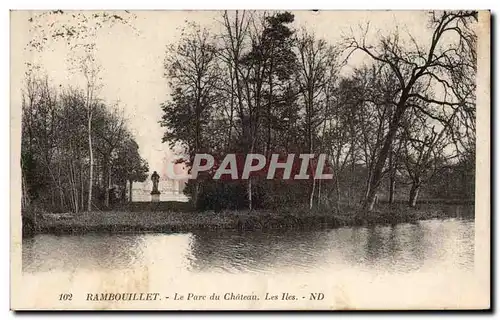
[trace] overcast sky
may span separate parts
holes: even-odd
[[[109,103],[119,100],[128,121],[128,125],[140,147],[140,153],[149,162],[151,171],[164,167],[162,159],[173,156],[167,144],[161,142],[164,130],[159,123],[162,113],[160,104],[168,99],[168,86],[163,74],[163,62],[165,54],[165,47],[178,39],[180,32],[179,28],[185,25],[187,19],[210,27],[216,31],[220,26],[217,21],[221,13],[214,11],[132,11],[138,17],[132,22],[140,34],[135,34],[125,26],[119,25],[101,32],[96,41],[98,48],[97,60],[103,66],[102,77],[103,87],[99,95]],[[426,30],[427,16],[424,11],[381,11],[377,12],[363,11],[294,11],[296,28],[305,27],[330,43],[334,44],[340,40],[343,33],[349,33],[351,28],[357,30],[358,26],[370,21],[371,40],[375,40],[379,34],[386,34],[397,27],[404,32],[409,31],[425,44],[429,42],[430,33]],[[30,38],[28,18],[33,14],[28,11],[13,11],[11,15],[11,56],[12,104],[20,108],[21,94],[20,90],[26,61],[39,61],[55,85],[74,84],[81,80],[81,75],[70,73],[67,61],[69,53],[67,46],[62,44],[53,45],[40,55],[23,50]],[[350,66],[361,63],[362,56],[353,57]]]

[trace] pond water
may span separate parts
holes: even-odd
[[[387,298],[381,301],[399,303],[398,298],[404,298],[408,305],[425,300],[430,293],[438,294],[439,290],[452,294],[464,289],[459,282],[474,273],[474,220],[447,219],[422,221],[412,224],[401,224],[392,226],[352,227],[312,231],[234,232],[206,232],[163,234],[158,233],[130,234],[43,235],[23,239],[22,255],[23,280],[27,286],[54,285],[64,288],[64,283],[79,292],[96,292],[107,280],[121,290],[131,288],[138,289],[157,290],[168,295],[188,287],[209,293],[218,290],[235,290],[240,287],[251,291],[260,290],[257,282],[266,279],[267,287],[287,285],[290,290],[317,289],[326,282],[331,281],[331,288],[325,291],[335,295],[336,306],[345,298],[349,307],[381,307],[377,296],[363,298],[362,292],[378,285],[379,290],[390,290],[391,286],[405,288],[391,294],[383,293]],[[459,287],[446,289],[436,285],[443,278]],[[338,285],[342,285],[344,298],[338,298]],[[425,292],[426,285],[437,287],[431,292]]]

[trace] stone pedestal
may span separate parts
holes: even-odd
[[[151,202],[159,202],[160,200],[160,192],[151,192]]]

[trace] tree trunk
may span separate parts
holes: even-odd
[[[51,188],[50,191],[51,197],[51,201],[52,209],[55,208],[56,204],[56,197],[55,193],[54,188]]]
[[[389,204],[393,204],[394,202],[395,181],[395,171],[393,157],[393,151],[391,150],[389,157],[390,180],[389,183]]]
[[[365,206],[365,210],[368,210],[366,211],[371,212],[372,211],[377,200],[377,196],[376,192],[371,192],[368,194],[368,198],[366,199]]]
[[[47,160],[46,162],[48,166],[47,168],[48,172],[50,175],[54,184],[54,186],[59,192],[59,202],[60,210],[65,210],[64,191],[61,184],[61,176],[60,171],[57,180],[55,176],[51,166],[50,161]],[[60,169],[59,166],[58,169]]]
[[[413,183],[411,188],[409,198],[408,205],[411,207],[415,207],[418,197],[420,188],[420,184],[416,183]]]
[[[272,58],[271,61],[269,73],[269,99],[267,107],[267,138],[266,153],[266,157],[268,157],[271,151],[271,111],[273,100],[273,92],[272,69],[273,67],[272,62]]]
[[[64,193],[62,189],[62,188],[59,187],[59,194],[60,206],[60,210],[65,210],[66,208],[65,209]]]
[[[73,209],[75,213],[79,213],[79,209],[78,204],[79,204],[78,197],[78,189],[76,184],[77,182],[77,177],[76,172],[73,161],[71,159],[70,164],[70,178],[71,196],[73,204]]]
[[[374,167],[372,178],[369,184],[368,196],[367,197],[364,204],[364,209],[369,212],[373,210],[374,202],[376,198],[376,194],[377,192],[383,177],[383,170],[393,141],[397,131],[399,127],[402,116],[406,109],[405,102],[407,101],[402,99],[398,105],[398,107],[390,124],[389,131],[386,137],[382,148],[380,152]],[[407,95],[407,92],[403,92],[402,95]]]
[[[199,203],[198,205],[199,199],[199,195],[200,183],[198,179],[198,177],[195,181],[195,189],[193,195],[193,202],[195,209],[198,209],[199,207]]]
[[[80,198],[81,202],[80,207],[83,211],[84,209],[84,190],[85,186],[84,181],[83,167],[81,163],[81,160],[79,160],[80,162],[80,189],[81,193]]]
[[[107,169],[105,175],[107,176],[105,180],[106,181],[105,186],[106,193],[105,194],[105,206],[108,207],[109,207],[110,203],[110,196],[111,178],[111,166],[108,161],[107,165]]]
[[[308,134],[309,154],[313,154],[312,124],[310,112],[309,111],[308,120]],[[312,182],[312,186],[309,199],[309,209],[311,210],[313,206],[313,201],[315,189],[316,180],[315,177],[315,171],[314,173],[312,169],[311,171],[313,178]],[[309,158],[309,167],[311,167],[311,161]],[[312,106],[310,106],[310,110],[312,110]],[[311,100],[309,101],[312,101],[312,97]]]
[[[64,191],[62,187],[60,179],[61,179],[61,176],[60,171],[57,180],[56,177],[54,175],[53,171],[49,169],[49,173],[51,174],[53,181],[59,192],[59,198],[60,206],[60,210],[64,210],[66,209],[65,206],[66,206],[65,201]]]
[[[200,118],[200,102],[198,97],[196,101],[195,114],[195,149],[194,147],[195,155],[199,152],[201,145],[200,147],[201,142],[200,137],[201,133]],[[199,176],[198,176],[195,181],[195,188],[193,196],[193,202],[195,209],[199,209],[199,193],[200,185]]]
[[[227,148],[229,149],[232,142],[232,131],[233,127],[234,109],[234,80],[233,73],[231,70],[230,74],[231,88],[230,108],[229,126],[228,131]]]
[[[91,124],[92,118],[92,114],[89,110],[88,123],[88,136],[89,154],[90,158],[89,179],[89,186],[88,197],[87,210],[89,213],[92,209],[92,197],[93,177],[93,166],[94,162],[92,144],[92,140],[91,131],[92,127]]]
[[[133,180],[129,180],[129,202],[132,202],[132,192]]]
[[[21,205],[22,209],[24,209],[28,207],[29,203],[29,197],[27,189],[26,178],[24,173],[22,173],[22,201]]]
[[[353,189],[353,183],[349,183],[348,186],[347,193],[348,191],[348,205],[350,208],[353,202],[352,200],[355,196],[355,195],[352,189]],[[355,163],[354,158],[355,157],[351,156],[351,166],[350,175],[351,179],[354,179]],[[355,201],[354,201],[355,204],[357,202]]]
[[[252,180],[251,176],[249,176],[247,186],[247,190],[248,200],[249,210],[252,211],[253,209],[252,187]],[[251,147],[250,149],[250,153],[251,155],[254,151],[256,136],[256,134],[255,134],[252,139]]]
[[[389,202],[390,204],[394,204],[394,200],[395,184],[395,179],[394,175],[391,175],[390,179],[389,194]]]
[[[368,199],[370,195],[371,186],[372,176],[373,175],[371,169],[369,171],[368,177],[366,181],[366,189],[365,194],[361,201],[359,202],[366,201],[364,202],[368,201]]]
[[[335,178],[335,182],[336,196],[336,207],[339,212],[340,212],[340,197],[341,199],[340,184],[339,177],[338,174]]]
[[[317,204],[318,206],[321,205],[321,192],[322,180],[320,179],[318,183],[318,195]]]
[[[313,205],[314,195],[315,191],[316,179],[314,178],[313,177],[312,188],[310,195],[309,204],[309,209],[312,209]]]
[[[252,191],[252,182],[251,177],[249,177],[247,187],[248,200],[249,210],[252,211],[253,209]]]

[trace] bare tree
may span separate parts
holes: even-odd
[[[106,106],[102,104],[96,106],[96,111],[103,114],[99,116],[102,120],[100,124],[94,130],[96,138],[96,149],[101,155],[103,159],[104,165],[103,183],[105,192],[105,200],[104,205],[109,208],[110,202],[109,191],[111,186],[112,174],[111,174],[114,161],[113,157],[115,154],[118,148],[122,143],[127,133],[124,115],[117,104],[110,108],[106,108]]]
[[[458,113],[458,108],[444,120],[440,122],[428,117],[417,109],[403,122],[402,145],[401,155],[406,172],[411,182],[411,187],[409,195],[408,205],[415,208],[421,187],[431,179],[438,169],[451,160],[457,157],[456,153],[446,149],[452,145],[450,133],[453,132],[452,124]],[[420,103],[424,105],[427,103]]]
[[[137,31],[129,22],[136,17],[127,11],[118,13],[98,12],[65,12],[61,10],[53,10],[39,13],[28,19],[31,24],[30,30],[32,37],[27,46],[28,49],[41,52],[53,42],[61,41],[66,42],[73,55],[70,58],[72,63],[72,67],[80,72],[84,77],[86,83],[85,87],[87,115],[88,142],[90,161],[89,182],[87,208],[88,212],[92,210],[92,197],[93,175],[94,156],[92,148],[92,115],[97,91],[99,87],[99,73],[101,69],[96,60],[96,42],[98,31],[104,26],[112,26],[118,23],[126,25]],[[50,19],[50,17],[55,17],[55,19]]]
[[[177,114],[194,127],[193,133],[185,136],[165,134],[163,141],[170,141],[174,143],[178,141],[185,143],[192,158],[206,147],[203,143],[207,141],[205,136],[204,127],[208,121],[214,101],[218,97],[214,89],[218,86],[219,73],[216,62],[217,51],[214,42],[207,29],[202,29],[195,24],[191,24],[188,32],[182,36],[179,42],[168,47],[164,64],[165,70],[165,75],[171,86],[177,99],[171,103],[164,104],[163,108],[173,110],[182,104],[184,109],[183,114]],[[174,127],[176,122],[171,118],[165,117],[161,126]],[[195,182],[194,202],[196,205],[200,186],[199,181]]]
[[[433,29],[430,44],[426,47],[420,44],[410,35],[411,49],[406,49],[408,46],[397,32],[387,37],[383,37],[377,47],[370,46],[366,42],[366,33],[360,40],[353,36],[346,37],[348,52],[362,51],[374,60],[387,65],[398,79],[398,85],[399,97],[395,103],[395,110],[390,120],[389,130],[385,136],[382,147],[378,153],[370,185],[370,190],[364,205],[365,210],[370,212],[373,208],[377,192],[384,175],[384,167],[396,134],[400,127],[404,115],[412,107],[407,101],[414,98],[439,106],[445,106],[451,108],[463,108],[466,104],[456,92],[445,89],[444,97],[428,97],[414,91],[415,86],[420,84],[433,85],[442,85],[446,88],[452,89],[454,86],[448,83],[447,79],[454,76],[452,70],[461,62],[461,52],[475,52],[475,35],[471,26],[474,20],[477,21],[477,12],[469,11],[461,11],[451,12],[445,11],[437,14],[432,12],[430,19],[430,24]],[[472,75],[464,72],[456,77],[470,77]],[[457,37],[459,41],[453,41],[453,36]]]
[[[317,147],[314,145],[319,133],[318,128],[325,120],[325,110],[328,105],[326,97],[331,97],[328,93],[331,84],[336,81],[338,70],[338,52],[331,46],[321,39],[318,40],[314,35],[303,30],[297,41],[298,63],[297,82],[303,102],[305,119],[304,128],[306,139],[306,145],[307,151],[313,155]],[[316,184],[316,179],[313,179],[309,199],[309,208],[312,208]]]

